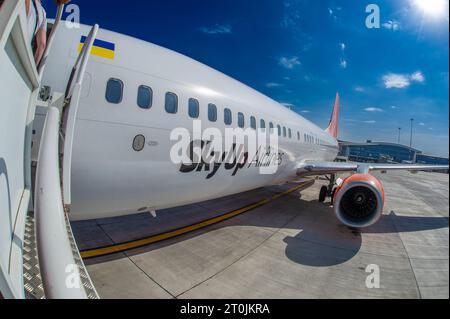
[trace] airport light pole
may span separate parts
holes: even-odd
[[[414,120],[412,117],[410,120],[411,124],[411,128],[410,141],[410,146],[412,149],[413,137],[413,124]]]
[[[401,132],[402,128],[400,126],[398,129],[399,133],[398,131],[398,144],[400,144],[401,140]]]

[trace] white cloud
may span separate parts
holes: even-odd
[[[366,112],[370,112],[375,113],[384,112],[383,109],[375,107],[369,107],[364,109]]]
[[[415,82],[422,83],[425,81],[425,77],[422,72],[418,71],[415,72],[411,74],[403,74],[389,73],[383,76],[383,80],[384,84],[387,89],[396,88],[402,89],[410,86],[411,82]]]
[[[366,120],[368,121],[363,121],[363,123],[370,124],[374,124],[377,122],[373,120]]]
[[[217,24],[212,27],[203,27],[199,28],[200,31],[206,34],[214,35],[217,34],[228,34],[232,33],[232,29],[231,26],[227,25],[223,25]]]
[[[297,66],[301,64],[298,57],[295,56],[290,58],[285,57],[281,57],[279,61],[279,64],[284,67],[288,69],[292,69]]]
[[[410,86],[410,82],[409,77],[401,74],[398,74],[390,73],[383,76],[383,80],[385,87],[389,89],[394,88],[405,88]]]
[[[418,71],[411,74],[410,78],[411,80],[416,82],[423,83],[425,80],[425,78],[422,72]]]
[[[425,126],[425,123],[421,122],[420,121],[419,126]]]
[[[344,69],[346,69],[348,65],[348,63],[346,59],[345,54],[346,44],[342,42],[340,43],[339,44],[339,48],[340,48],[342,53],[341,54],[340,63],[340,67]]]
[[[398,109],[398,107],[396,106],[391,106],[391,109]]]
[[[394,31],[396,31],[400,29],[400,23],[398,21],[392,20],[390,20],[386,22],[381,25],[386,29]]]
[[[328,7],[328,12],[329,16],[335,20],[339,19],[338,18],[337,13],[343,8],[339,7]]]
[[[281,87],[283,85],[278,83],[272,82],[268,82],[270,83],[266,83],[266,87],[271,88]]]
[[[290,103],[283,102],[282,104],[281,102],[282,105],[288,108],[292,108],[296,106],[295,105]]]
[[[365,88],[360,86],[357,86],[357,88],[356,86],[354,90],[357,92],[361,92],[359,93],[365,92]]]
[[[284,3],[285,14],[282,19],[281,24],[282,28],[293,28],[297,27],[300,22],[301,18],[301,12],[298,7],[296,1],[285,0]]]
[[[305,114],[310,113],[312,112],[308,110],[301,110],[300,112]]]
[[[283,17],[281,23],[281,27],[288,29],[297,27],[300,22],[300,15],[298,11],[294,11],[296,12],[290,12]]]

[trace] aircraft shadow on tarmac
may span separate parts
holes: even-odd
[[[441,229],[449,227],[449,222],[448,217],[434,217],[402,216],[398,215],[393,211],[389,214],[382,216],[378,223],[368,228],[362,230],[352,229],[332,220],[334,219],[332,208],[328,207],[330,211],[324,219],[322,224],[318,223],[311,224],[307,223],[302,224],[301,219],[297,226],[301,229],[300,233],[294,237],[287,237],[283,240],[287,245],[285,251],[286,255],[290,260],[303,265],[318,267],[327,267],[342,264],[353,258],[361,250],[363,234],[386,234],[385,241],[396,240],[401,240],[398,236],[401,233],[407,233]],[[318,205],[322,205],[319,203],[312,202],[309,204]]]
[[[268,209],[260,211],[255,210],[207,228],[147,246],[134,249],[126,252],[127,257],[148,252],[178,243],[218,229],[229,227],[250,226],[284,230],[288,232],[299,231],[298,235],[292,236],[287,235],[283,240],[286,245],[285,250],[286,256],[292,261],[302,265],[318,267],[325,267],[342,264],[353,258],[361,250],[363,234],[386,234],[386,241],[391,240],[400,233],[425,231],[446,228],[449,224],[448,217],[430,217],[400,216],[392,212],[383,216],[377,224],[361,231],[349,228],[341,224],[334,215],[332,208],[317,201],[305,201],[294,195],[290,195],[286,201],[277,204],[278,211]],[[109,260],[124,258],[124,253],[86,260],[87,264],[93,264]]]

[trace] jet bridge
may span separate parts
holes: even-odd
[[[49,89],[41,87],[41,80],[50,50],[63,13],[63,6],[59,6],[56,18],[49,35],[47,48],[40,66],[35,65],[31,46],[28,40],[25,2],[20,0],[10,0],[3,3],[0,9],[0,96],[2,103],[0,118],[0,298],[59,298],[64,299],[99,298],[86,271],[73,236],[68,218],[67,204],[70,199],[70,188],[62,190],[61,185],[67,184],[67,178],[70,174],[70,152],[74,129],[69,125],[60,126],[62,113],[70,118],[76,115],[80,92],[86,66],[91,48],[99,26],[94,26],[90,33],[73,69],[67,92],[59,94],[64,99],[42,98]],[[47,106],[45,123],[42,128],[42,134],[34,147],[37,151],[36,178],[33,184],[32,160],[33,128],[37,103]],[[61,180],[61,175],[66,176],[66,181]],[[53,92],[54,97],[59,93]]]

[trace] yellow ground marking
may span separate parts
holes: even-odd
[[[117,253],[137,248],[165,240],[198,230],[221,222],[250,211],[257,208],[265,205],[275,200],[301,189],[306,189],[314,184],[314,179],[301,183],[297,186],[284,192],[262,200],[258,202],[236,210],[195,224],[160,234],[141,239],[119,244],[89,250],[85,250],[80,252],[81,257],[86,259],[96,257]]]

